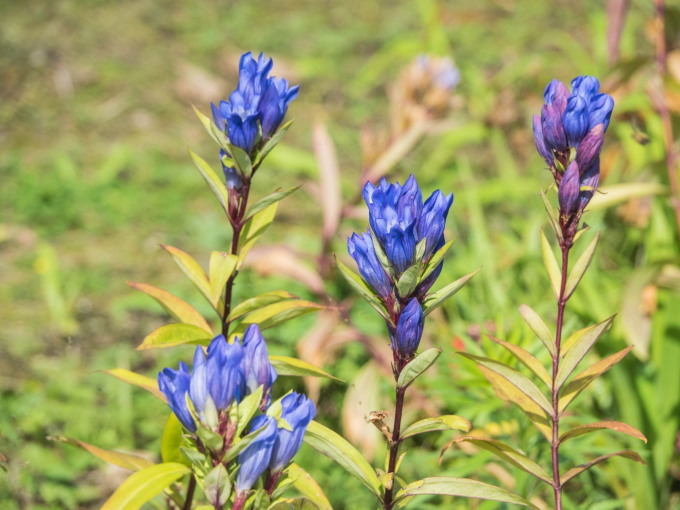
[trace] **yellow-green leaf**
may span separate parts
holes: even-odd
[[[189,153],[199,171],[211,190],[218,200],[225,211],[229,210],[229,202],[228,193],[225,182],[219,176],[205,160],[189,149]]]
[[[404,388],[408,386],[420,375],[433,365],[442,352],[442,350],[438,348],[430,348],[420,353],[408,363],[404,367],[398,377],[397,386],[400,388]]]
[[[148,335],[137,348],[139,350],[154,348],[162,348],[185,344],[200,344],[207,345],[212,339],[213,335],[200,328],[187,324],[178,323],[163,326]]]
[[[246,223],[240,235],[239,259],[241,264],[245,257],[257,240],[264,232],[274,220],[278,207],[278,203],[274,202],[251,217]]]
[[[555,356],[556,352],[554,337],[553,337],[548,328],[538,314],[531,308],[527,305],[524,304],[519,307],[519,312],[525,321],[536,335],[542,342],[548,350],[552,356]]]
[[[537,358],[524,349],[516,345],[491,336],[489,336],[490,339],[502,346],[509,351],[524,365],[544,383],[549,389],[552,383],[551,378],[547,371]]]
[[[166,398],[158,388],[158,384],[156,379],[150,378],[125,369],[117,368],[103,371],[125,382],[139,387],[144,389],[165,402],[166,402]]]
[[[466,285],[468,281],[474,277],[480,270],[475,271],[462,277],[434,293],[427,295],[423,303],[423,314],[426,316]]]
[[[400,438],[403,439],[423,433],[437,431],[452,430],[456,430],[465,432],[469,432],[472,426],[470,422],[466,419],[456,415],[445,415],[436,417],[424,419],[410,425],[401,433]]]
[[[565,295],[567,299],[571,296],[589,266],[591,262],[601,234],[598,233],[575,263],[566,283]]]
[[[246,213],[245,218],[248,219],[270,205],[279,201],[291,194],[300,188],[300,186],[297,186],[273,193],[263,198],[254,204]]]
[[[582,435],[599,430],[607,429],[623,433],[641,440],[647,443],[647,438],[637,429],[627,424],[616,421],[603,421],[576,427],[564,433],[560,438],[560,444],[568,439]]]
[[[187,466],[177,463],[163,463],[148,467],[131,475],[125,481],[103,505],[101,510],[137,510],[145,503],[164,491],[168,486],[191,471]]]
[[[180,449],[184,442],[183,437],[184,432],[181,424],[174,413],[170,413],[164,427],[161,439],[161,457],[164,463],[173,462],[191,466],[191,462],[182,453]]]
[[[128,281],[127,284],[133,288],[142,292],[148,295],[154,299],[176,320],[183,323],[194,325],[212,333],[211,327],[202,315],[194,308],[185,301],[174,295],[162,289],[146,284]]]
[[[561,478],[561,483],[564,484],[573,478],[577,476],[591,467],[604,461],[614,456],[618,456],[626,458],[642,464],[646,464],[642,458],[635,452],[630,450],[621,451],[601,456],[589,462],[580,465],[567,471]]]
[[[234,307],[229,315],[229,320],[232,321],[242,316],[269,305],[291,299],[297,299],[297,296],[282,290],[277,290],[264,293],[252,298],[250,298],[240,303]]]
[[[323,491],[319,485],[309,473],[293,462],[286,470],[288,475],[293,481],[294,487],[304,496],[314,503],[321,510],[334,510]]]
[[[167,245],[161,245],[161,247],[169,253],[177,264],[208,301],[212,304],[211,296],[210,283],[208,278],[201,266],[189,255],[185,252],[175,247]]]
[[[154,465],[152,461],[136,455],[110,450],[105,450],[84,442],[64,436],[49,436],[47,439],[65,443],[82,449],[90,453],[98,458],[107,462],[132,471],[138,471]]]
[[[235,270],[238,262],[238,256],[223,252],[213,251],[210,256],[209,273],[209,280],[211,295],[211,303],[213,307],[217,309],[219,305],[220,299],[224,291],[227,280],[231,277]]]
[[[541,231],[541,245],[544,264],[547,270],[553,291],[556,298],[559,298],[561,283],[561,271],[552,249],[543,231]]]
[[[269,358],[272,365],[280,376],[304,376],[323,377],[335,380],[343,383],[344,381],[326,372],[317,366],[305,361],[290,357],[273,355],[270,355]]]
[[[277,302],[252,311],[243,318],[242,322],[236,330],[236,333],[241,333],[250,324],[258,324],[261,330],[263,330],[308,313],[315,312],[326,307],[309,301],[298,299]]]

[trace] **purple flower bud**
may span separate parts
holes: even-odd
[[[541,118],[542,130],[546,146],[550,151],[565,152],[567,149],[567,142],[562,121],[562,112],[557,104],[551,103],[543,106],[541,113]]]
[[[250,432],[264,428],[243,451],[238,455],[238,463],[239,467],[235,484],[237,494],[242,493],[249,490],[266,470],[270,462],[272,451],[279,431],[278,430],[276,420],[272,417],[265,415],[260,415],[253,419],[249,428]]]
[[[190,380],[191,376],[185,363],[180,362],[178,372],[169,368],[165,368],[158,374],[158,383],[160,391],[164,394],[171,409],[185,428],[192,432],[196,432],[197,428],[189,410],[186,399],[186,395],[189,390]]]
[[[550,151],[547,147],[545,141],[542,130],[541,118],[537,115],[534,114],[532,118],[532,125],[534,137],[534,141],[538,152],[543,158],[550,167],[553,163],[553,157]]]
[[[561,99],[565,99],[570,95],[568,89],[565,84],[558,80],[552,80],[546,87],[544,92],[544,96],[545,104],[550,104],[557,100]]]
[[[587,188],[580,191],[579,204],[579,208],[581,211],[585,209],[598,187],[600,174],[600,161],[598,155],[586,171],[581,174],[580,183],[581,188]]]
[[[570,216],[577,212],[579,205],[579,194],[580,190],[579,169],[576,162],[572,162],[567,168],[560,183],[558,193],[558,198],[560,206],[560,214],[563,216]]]
[[[594,160],[598,157],[601,150],[604,138],[604,124],[596,124],[585,136],[580,143],[576,155],[576,162],[580,170],[589,168]]]
[[[589,127],[588,106],[588,102],[582,97],[578,95],[573,95],[568,98],[567,107],[563,116],[563,125],[567,137],[567,141],[570,147],[578,147],[581,140],[587,132]]]
[[[419,345],[423,330],[424,320],[423,310],[419,302],[416,298],[412,298],[400,313],[397,323],[396,331],[391,334],[392,345],[392,349],[396,351],[401,355],[405,357],[413,356]]]
[[[246,395],[255,392],[259,386],[263,386],[263,401],[268,403],[270,399],[270,390],[273,383],[277,376],[277,372],[271,364],[269,359],[267,346],[258,326],[253,324],[247,328],[243,337],[243,350],[244,354],[242,362],[241,368],[245,376]]]
[[[314,417],[316,413],[315,404],[304,395],[293,392],[284,397],[281,401],[282,409],[282,413],[281,418],[287,422],[292,429],[292,431],[282,428],[279,429],[272,453],[269,468],[274,472],[281,471],[293,458],[300,448],[308,425]]]
[[[387,297],[392,291],[393,283],[377,257],[373,244],[372,238],[370,233],[366,233],[359,235],[354,233],[348,240],[348,252],[356,262],[361,275],[368,285],[383,298]]]

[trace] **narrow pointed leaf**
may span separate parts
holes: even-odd
[[[416,481],[405,486],[395,494],[395,503],[409,496],[426,495],[441,495],[489,500],[526,506],[532,508],[536,508],[533,504],[521,497],[503,489],[495,486],[474,480],[462,478],[443,477],[431,477]]]
[[[373,292],[357,274],[340,261],[336,259],[337,266],[341,274],[350,285],[375,309],[379,312],[382,317],[391,322],[389,315],[382,304],[378,299]]]
[[[211,190],[218,200],[225,211],[228,211],[229,207],[229,200],[227,188],[225,183],[205,160],[192,151],[190,149],[189,153],[199,171]]]
[[[239,437],[252,418],[258,410],[262,400],[263,394],[263,386],[259,386],[255,391],[241,400],[237,407],[237,423],[238,423],[235,436]]]
[[[277,211],[278,206],[278,202],[274,202],[252,216],[246,223],[240,235],[239,260],[242,262],[245,257],[257,240],[260,237],[273,221]]]
[[[573,378],[561,391],[559,403],[559,409],[560,413],[564,411],[577,395],[582,391],[595,379],[620,361],[632,350],[633,346],[630,346],[601,360],[583,371]]]
[[[507,365],[491,359],[466,353],[460,352],[459,354],[496,373],[505,379],[506,381],[519,390],[534,402],[550,416],[552,415],[552,410],[551,405],[547,398],[533,382],[521,373],[513,368]]]
[[[180,449],[184,444],[183,436],[184,432],[181,424],[174,413],[170,413],[163,430],[161,441],[161,458],[163,462],[174,462],[186,465],[191,467],[191,463],[181,451]]]
[[[454,415],[445,415],[421,420],[409,426],[401,433],[400,438],[402,439],[424,433],[436,431],[455,430],[469,432],[472,426],[470,422],[464,418]]]
[[[224,292],[227,280],[231,277],[235,270],[238,263],[238,257],[235,255],[217,251],[213,251],[210,256],[209,273],[209,281],[211,293],[211,304],[217,309],[221,297]]]
[[[453,440],[456,443],[464,442],[473,444],[492,453],[502,459],[520,469],[549,484],[553,483],[552,482],[551,476],[539,465],[523,453],[500,441],[491,439],[472,437],[462,437]]]
[[[139,387],[144,389],[163,401],[166,402],[166,398],[159,389],[157,380],[125,369],[117,368],[106,370],[104,372],[117,378],[125,382]]]
[[[618,456],[626,458],[642,464],[646,464],[644,460],[635,452],[630,450],[621,451],[605,455],[571,469],[562,475],[561,482],[563,485],[573,478],[577,476],[591,467],[604,461],[614,456]]]
[[[217,144],[222,148],[227,149],[229,144],[229,141],[225,134],[219,130],[212,120],[201,112],[195,107],[193,107],[194,111],[202,124],[206,131]]]
[[[403,368],[398,378],[397,385],[400,389],[408,386],[420,375],[433,365],[442,352],[442,350],[438,348],[430,348],[420,353]]]
[[[276,501],[270,506],[266,510],[319,510],[318,505],[306,498],[284,498]]]
[[[428,262],[420,276],[419,281],[423,281],[425,279],[435,270],[446,254],[454,242],[454,239],[450,239],[447,243],[434,253]]]
[[[174,295],[162,289],[146,284],[128,281],[127,284],[131,287],[148,295],[154,299],[176,320],[183,323],[194,325],[212,333],[212,329],[203,316],[194,308],[185,301]]]
[[[186,344],[198,344],[207,345],[212,339],[212,335],[204,330],[192,325],[178,323],[162,326],[147,336],[137,348],[139,350],[154,348],[163,348]]]
[[[131,475],[125,481],[103,505],[101,510],[136,510],[162,492],[176,480],[191,472],[190,468],[182,464],[176,463],[164,463],[148,467]]]
[[[519,311],[525,321],[540,340],[541,340],[552,356],[555,356],[556,352],[554,337],[546,325],[537,313],[527,305],[524,304],[520,306]]]
[[[541,245],[544,264],[548,273],[551,284],[555,297],[559,298],[561,283],[561,271],[552,249],[543,231],[541,231]]]
[[[485,377],[491,384],[499,398],[511,402],[524,411],[527,416],[549,442],[551,439],[552,430],[546,412],[517,387],[511,384],[508,384],[505,378],[493,371],[483,366],[478,366]]]
[[[647,439],[640,431],[633,427],[624,423],[616,421],[603,421],[576,427],[564,433],[560,438],[560,444],[568,439],[603,429],[607,429],[623,433],[641,440],[646,443]]]
[[[344,381],[332,375],[318,367],[317,366],[305,361],[290,357],[274,355],[270,355],[269,358],[272,365],[280,376],[305,376],[322,377],[342,382]]]
[[[252,172],[252,163],[248,154],[242,149],[234,145],[230,144],[227,152],[231,155],[237,169],[241,171],[242,174],[246,176],[250,176]]]
[[[588,268],[593,258],[600,236],[599,232],[577,260],[568,278],[566,286],[565,294],[567,298],[573,293],[584,274]]]
[[[543,382],[548,387],[550,387],[552,382],[550,376],[547,371],[537,358],[524,349],[516,345],[491,336],[489,336],[490,339],[502,346],[509,351],[524,365]]]
[[[333,460],[349,473],[356,477],[377,496],[381,499],[381,484],[374,470],[358,450],[337,433],[315,421],[311,421],[307,429],[304,439],[305,442],[320,452]]]
[[[300,188],[300,184],[299,186],[292,187],[284,190],[277,191],[263,198],[254,204],[247,212],[245,216],[248,220],[250,218],[270,205],[279,201],[296,191]]]
[[[545,192],[541,191],[541,197],[546,211],[548,215],[551,226],[554,232],[558,239],[561,238],[561,231],[559,225],[557,214],[551,203],[549,201]]]
[[[264,159],[271,151],[280,141],[284,135],[290,128],[294,120],[290,120],[280,127],[277,131],[264,145],[257,155],[255,161],[255,165],[259,165]]]
[[[152,461],[136,455],[124,453],[116,451],[103,449],[84,442],[64,436],[47,436],[49,440],[61,442],[80,448],[90,453],[98,458],[107,462],[132,471],[138,471],[154,465]]]
[[[289,477],[293,480],[293,485],[300,493],[311,501],[321,510],[333,510],[329,501],[321,488],[311,475],[295,463],[291,463],[286,471]]]
[[[615,316],[613,316],[594,326],[581,330],[581,334],[572,340],[570,339],[569,345],[565,347],[565,352],[559,366],[555,382],[557,388],[560,388],[569,376],[603,333],[608,330]]]
[[[229,320],[232,321],[247,314],[264,307],[276,303],[290,299],[296,299],[296,296],[286,291],[280,290],[275,291],[271,291],[246,300],[240,303],[233,308],[229,316]]]
[[[481,270],[477,270],[455,281],[436,292],[427,295],[423,303],[423,314],[426,316],[461,289],[467,282],[477,274]]]
[[[298,299],[291,299],[293,300],[282,301],[268,305],[253,311],[244,316],[241,323],[235,330],[235,334],[240,334],[244,332],[248,325],[257,323],[261,330],[275,326],[292,319],[300,316],[326,308],[324,306],[309,301]]]
[[[169,253],[177,264],[189,278],[208,301],[212,304],[211,299],[211,295],[210,284],[207,276],[199,264],[189,255],[180,249],[167,245],[161,244],[161,247]]]

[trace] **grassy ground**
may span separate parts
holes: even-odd
[[[310,136],[315,122],[325,121],[338,148],[345,199],[355,197],[361,162],[359,129],[387,125],[387,87],[414,57],[425,52],[453,56],[463,75],[450,123],[421,142],[390,173],[401,180],[414,171],[428,191],[439,188],[457,193],[448,228],[459,239],[442,277],[444,281],[485,266],[475,283],[434,319],[427,341],[445,347],[442,366],[423,388],[435,407],[460,414],[535,453],[541,449],[536,436],[520,425],[522,417],[492,397],[478,371],[454,357],[454,345],[479,350],[478,331],[492,329],[532,346],[515,310],[524,302],[549,316],[553,312],[540,260],[538,232],[545,225],[537,190],[550,180],[533,148],[528,119],[540,108],[542,88],[553,76],[566,81],[579,74],[596,74],[618,102],[603,159],[604,184],[659,183],[662,194],[592,211],[587,221],[605,234],[592,275],[574,301],[571,328],[623,311],[615,330],[600,347],[601,356],[635,340],[638,354],[594,389],[578,411],[592,419],[625,418],[649,435],[648,469],[615,462],[575,486],[570,508],[668,508],[677,502],[677,455],[674,451],[680,383],[673,372],[679,358],[678,287],[678,240],[666,192],[660,123],[646,94],[654,48],[650,30],[651,4],[633,1],[620,44],[620,62],[608,65],[606,35],[608,20],[603,2],[435,1],[321,2],[291,0],[282,5],[262,1],[62,1],[0,2],[0,317],[0,451],[8,460],[6,473],[0,473],[1,508],[96,508],[127,474],[108,468],[83,452],[47,441],[47,435],[65,434],[103,447],[155,452],[166,411],[156,400],[99,372],[116,366],[149,374],[188,356],[188,349],[148,353],[132,351],[146,334],[167,320],[156,305],[125,286],[125,280],[148,282],[173,291],[195,303],[199,300],[157,244],[174,244],[203,257],[229,240],[218,210],[185,152],[188,147],[207,157],[213,149],[191,110],[191,104],[208,113],[208,102],[220,100],[234,85],[238,56],[247,49],[274,55],[275,72],[302,86],[290,113],[296,121],[283,146],[274,153],[254,191],[261,197],[275,186],[306,184],[286,201],[265,243],[292,243],[312,258],[319,252],[321,206],[316,199],[317,170]],[[357,483],[304,449],[299,462],[317,476],[338,509],[370,507]],[[508,482],[512,468],[495,468],[485,455],[447,454],[441,469],[446,473]],[[320,418],[330,424],[362,419],[346,386],[330,384],[320,400]],[[314,299],[314,293],[291,279],[244,274],[237,288],[237,300],[261,290],[285,288]],[[437,473],[436,452],[450,438],[441,436],[414,448],[405,477]],[[370,358],[358,343],[344,346],[328,369],[353,382]],[[291,354],[315,319],[308,317],[269,333],[273,351]],[[574,459],[627,442],[598,437],[571,451]],[[380,335],[382,326],[359,304],[352,315],[363,331]],[[345,236],[364,222],[348,220],[342,225],[332,251],[343,253]],[[517,476],[515,491],[538,497],[546,496],[527,479]],[[350,292],[332,277],[326,288],[338,300]],[[451,508],[432,499],[418,508]],[[669,10],[669,34],[678,16]],[[669,78],[670,99],[679,85]]]

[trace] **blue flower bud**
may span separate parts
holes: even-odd
[[[544,92],[544,96],[545,104],[552,104],[555,100],[566,99],[569,95],[569,91],[565,84],[558,80],[553,79],[547,86]]]
[[[577,94],[589,100],[591,97],[599,91],[600,84],[596,77],[582,75],[575,78],[571,81],[572,89],[572,94]]]
[[[165,368],[158,374],[158,383],[160,391],[164,394],[171,409],[185,428],[192,432],[196,432],[197,428],[189,410],[186,399],[186,395],[189,390],[190,380],[191,376],[185,363],[180,362],[178,372],[169,368]]]
[[[579,143],[589,129],[588,102],[582,97],[578,95],[573,95],[568,98],[567,107],[563,116],[563,125],[567,137],[567,141],[570,147],[578,147]]]
[[[614,101],[612,97],[604,93],[600,93],[593,96],[590,101],[589,108],[589,125],[591,129],[599,124],[603,124],[605,132],[608,127],[614,106]]]
[[[288,88],[288,82],[284,79],[271,79],[263,95],[260,106],[262,113],[261,125],[263,138],[268,139],[275,133],[282,121],[287,111],[288,105],[298,95],[299,86]]]
[[[414,298],[409,301],[400,314],[397,322],[396,331],[391,334],[392,348],[403,356],[408,357],[414,354],[419,345],[423,330],[424,320],[423,311],[418,299]]]
[[[438,245],[443,245],[443,236],[446,219],[454,198],[452,192],[447,196],[437,189],[424,203],[420,217],[417,223],[417,240],[426,239],[426,246],[424,256],[426,259],[430,257]]]
[[[268,467],[271,457],[274,445],[279,432],[277,428],[276,420],[272,417],[265,415],[260,415],[253,419],[249,428],[251,432],[263,428],[263,429],[245,449],[238,455],[238,463],[239,467],[235,483],[237,493],[242,493],[249,490]]]
[[[263,386],[263,401],[268,403],[270,399],[270,390],[273,383],[277,376],[277,372],[271,364],[269,359],[267,346],[258,326],[253,324],[247,328],[243,337],[243,348],[244,354],[242,364],[242,370],[245,375],[246,394],[254,393],[258,387]]]
[[[356,262],[361,275],[368,285],[383,298],[388,296],[392,291],[393,283],[377,257],[373,244],[372,238],[370,233],[365,233],[361,235],[353,234],[348,240],[348,252]]]
[[[579,204],[579,195],[580,189],[579,170],[578,165],[573,161],[567,168],[560,182],[558,193],[558,198],[560,206],[560,214],[564,216],[570,216],[577,212]]]
[[[562,118],[563,110],[561,107],[563,102],[566,106],[566,101],[562,99],[552,103],[544,105],[541,112],[541,116],[542,130],[546,146],[549,150],[559,152],[566,152],[568,148],[566,135],[564,129]]]
[[[280,427],[273,449],[269,466],[273,472],[281,471],[293,458],[300,448],[308,425],[314,417],[316,413],[316,408],[312,401],[304,395],[293,392],[284,397],[281,401],[282,409],[282,413],[281,418],[287,422],[293,430],[291,431]]]

